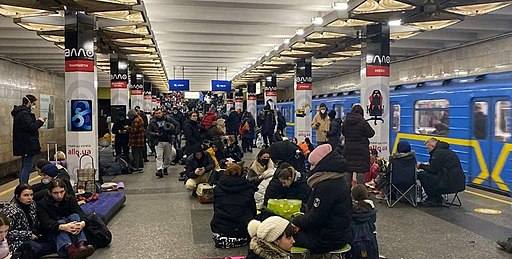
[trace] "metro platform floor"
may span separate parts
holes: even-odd
[[[150,157],[143,173],[105,178],[114,182],[124,181],[126,188],[124,192],[127,196],[126,206],[107,224],[113,234],[113,241],[110,247],[96,251],[92,258],[204,258],[246,255],[247,247],[226,250],[214,248],[209,224],[213,214],[213,206],[209,204],[201,204],[184,189],[183,183],[176,180],[183,167],[178,165],[170,167],[170,174],[162,179],[156,179],[154,157]],[[512,235],[512,199],[469,188],[466,192],[459,195],[463,203],[463,207],[440,208],[414,207],[401,202],[389,209],[384,203],[375,202],[378,209],[377,222],[377,232],[380,254],[390,258],[512,258],[512,255],[500,250],[496,244],[495,240],[503,240]],[[13,182],[0,187],[0,201],[7,201],[12,197],[12,193],[3,192],[17,183]],[[479,214],[474,211],[476,207],[502,210],[502,214],[498,215]],[[256,155],[256,151],[252,154],[246,154],[246,163],[252,162]]]

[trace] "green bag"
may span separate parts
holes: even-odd
[[[267,208],[272,212],[286,219],[290,220],[295,213],[300,212],[302,204],[302,200],[288,199],[269,199],[268,202]]]

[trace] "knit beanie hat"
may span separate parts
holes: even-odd
[[[336,111],[335,110],[331,110],[328,114],[329,118],[334,119],[336,116]]]
[[[41,169],[41,173],[42,173],[51,177],[55,177],[59,174],[59,170],[55,165],[51,164],[45,164]]]
[[[251,237],[257,236],[259,238],[264,240],[268,242],[273,242],[279,238],[283,233],[290,223],[289,221],[281,217],[277,216],[273,216],[268,218],[262,222],[255,220],[251,220],[248,225],[248,232]]]
[[[407,153],[411,151],[411,147],[410,144],[406,141],[400,141],[398,144],[397,148],[397,152],[400,153]]]
[[[328,154],[332,151],[332,148],[330,144],[324,144],[315,148],[309,155],[308,160],[311,164],[315,164],[316,165],[321,160]]]

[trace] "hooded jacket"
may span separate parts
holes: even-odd
[[[164,115],[159,119],[155,116],[150,122],[148,128],[148,133],[150,137],[152,144],[156,146],[160,142],[172,142],[172,136],[179,133],[179,123],[170,116]],[[166,123],[171,123],[174,127],[174,129],[166,130]],[[158,134],[162,134],[159,137]]]
[[[185,169],[187,174],[188,178],[195,178],[200,177],[194,173],[197,168],[204,167],[205,169],[205,173],[212,171],[215,167],[214,161],[213,160],[209,153],[205,151],[200,151],[204,154],[202,156],[199,160],[195,158],[195,154],[194,153],[198,150],[193,150],[192,154],[188,157],[187,157]]]
[[[41,120],[36,120],[35,116],[30,109],[25,106],[21,105],[22,106],[15,106],[11,113],[13,117],[13,155],[15,156],[34,155],[39,154],[41,150],[40,146],[38,129],[44,124]]]
[[[209,129],[211,126],[213,122],[217,120],[216,113],[213,111],[208,111],[204,117],[203,116],[202,124],[205,129]]]
[[[75,198],[67,194],[63,200],[59,202],[55,201],[52,197],[48,195],[37,203],[37,213],[41,222],[42,229],[50,232],[59,233],[58,227],[61,224],[57,221],[63,218],[75,213],[79,215],[81,220],[86,221],[86,227],[88,222],[85,214],[80,207],[77,202]]]
[[[252,220],[256,214],[256,205],[253,197],[256,189],[242,177],[232,176],[225,176],[223,175],[213,190],[214,196],[214,214],[210,224],[213,233],[217,233],[231,237],[244,238],[248,238],[247,226],[250,220]]]
[[[266,110],[261,118],[259,125],[260,124],[262,134],[272,134],[274,133],[274,129],[276,125],[276,122],[274,114],[272,111]]]
[[[274,244],[273,243],[269,243],[264,240],[257,237],[253,237],[249,244],[249,251],[247,257],[244,259],[287,259],[291,258],[289,254],[284,251]]]
[[[273,178],[274,174],[276,170],[273,168],[271,168],[267,170],[261,175],[257,177],[261,180],[261,181],[258,186],[258,190],[257,191],[254,195],[254,201],[255,199],[257,209],[261,209],[263,207],[264,199],[268,185]]]
[[[7,204],[2,208],[2,211],[11,221],[9,225],[9,230],[6,237],[8,241],[10,251],[16,251],[20,245],[26,242],[31,240],[32,234],[36,235],[40,224],[39,219],[37,215],[37,211],[35,202],[29,205],[24,205],[28,207],[28,213],[33,226],[30,226],[29,220],[23,210],[21,206],[24,206],[20,204],[19,205],[18,201],[13,199],[14,200]]]
[[[196,121],[191,120],[190,118],[187,118],[184,125],[183,130],[184,134],[186,138],[186,142],[187,154],[191,154],[191,148],[196,145],[201,145],[202,141],[201,135],[199,129],[199,123]]]
[[[347,160],[348,168],[348,172],[364,173],[369,171],[370,167],[369,152],[369,138],[373,137],[375,133],[373,129],[363,117],[361,114],[350,112],[342,126],[342,133],[345,137],[343,156]]]
[[[320,142],[326,142],[328,141],[327,137],[327,133],[330,129],[330,125],[331,121],[330,121],[328,116],[325,113],[325,118],[322,119],[320,112],[315,115],[311,124],[313,130],[316,130],[316,139],[317,143]],[[316,125],[319,124],[319,126]]]
[[[423,164],[420,165],[420,169],[424,169],[427,173],[432,174],[438,177],[438,188],[441,193],[456,193],[465,190],[465,177],[459,158],[453,151],[449,149],[449,144],[442,141],[438,141],[434,149],[430,153],[429,165]]]
[[[341,248],[346,244],[352,244],[352,232],[351,228],[352,216],[352,202],[350,190],[343,176],[342,174],[338,178],[321,180],[314,186],[304,215],[294,218],[292,223],[300,228],[299,235],[308,235],[307,239],[312,241],[311,247],[306,247],[314,254],[318,253],[320,254]],[[316,166],[313,170],[313,174],[309,179],[307,184],[311,186],[310,181],[315,174],[322,173],[344,174],[346,170],[346,162],[340,154],[336,151],[332,151],[318,162]]]
[[[329,131],[327,133],[328,141],[330,145],[331,145],[333,149],[337,147],[341,144],[342,126],[342,119],[340,118],[336,118],[331,120],[330,127]]]
[[[235,135],[238,130],[238,129],[240,122],[240,117],[239,113],[235,111],[231,111],[229,114],[228,118],[226,120],[226,126],[227,134],[231,135]]]
[[[304,209],[310,197],[311,189],[308,185],[306,181],[306,177],[304,175],[297,171],[295,177],[292,184],[288,187],[283,187],[279,179],[279,172],[275,173],[266,190],[265,195],[264,202],[263,206],[267,206],[268,200],[271,199],[294,199],[302,201],[302,208]]]

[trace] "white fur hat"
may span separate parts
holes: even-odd
[[[273,242],[279,238],[283,233],[287,227],[290,223],[289,221],[281,217],[277,216],[273,216],[268,218],[262,222],[255,220],[251,220],[248,225],[248,231],[250,236],[253,237],[255,236],[268,242]]]

